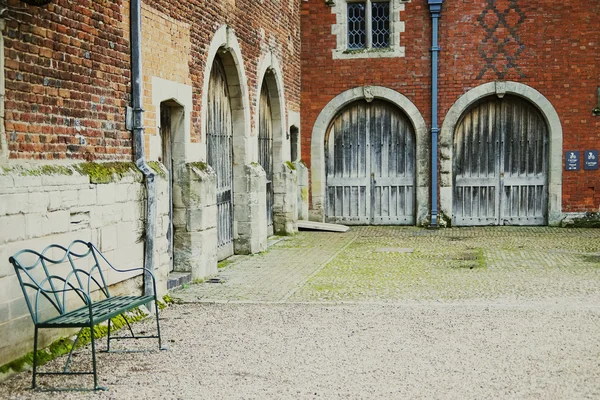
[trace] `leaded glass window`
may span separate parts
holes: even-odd
[[[375,48],[386,48],[390,46],[390,5],[389,1],[379,1],[367,0],[365,1],[349,1],[347,5],[348,27],[348,49],[352,50],[356,49]]]
[[[365,47],[366,43],[366,23],[365,16],[366,12],[365,3],[348,3],[348,49],[360,49]]]
[[[371,11],[372,29],[372,48],[384,48],[389,47],[390,23],[389,2],[373,2]]]

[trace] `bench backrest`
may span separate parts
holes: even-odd
[[[29,310],[34,323],[48,319],[49,314],[64,314],[69,311],[68,301],[72,301],[75,294],[79,297],[78,307],[84,305],[92,292],[99,290],[105,297],[110,297],[107,284],[98,259],[95,247],[91,243],[75,239],[67,248],[57,244],[50,245],[40,252],[28,249],[21,250],[9,259],[15,270]]]

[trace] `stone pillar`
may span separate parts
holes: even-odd
[[[295,167],[291,162],[285,162],[276,174],[274,174],[274,205],[273,209],[274,217],[274,230],[276,234],[283,235],[291,235],[297,233],[297,221],[298,217],[297,206],[297,198],[298,182]]]
[[[192,279],[198,279],[217,273],[217,215],[216,192],[216,175],[212,168],[204,163],[198,162],[194,163],[182,164],[173,189],[174,257],[174,267],[176,271],[192,273]]]
[[[298,161],[294,163],[296,169],[298,185],[297,188],[297,209],[298,211],[297,216],[298,220],[309,220],[309,173],[308,168],[307,168],[302,161]]]
[[[256,163],[252,163],[244,166],[244,174],[234,175],[234,248],[235,254],[254,254],[265,250],[267,246],[266,192],[266,174],[260,165]]]

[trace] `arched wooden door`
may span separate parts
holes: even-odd
[[[415,223],[415,135],[413,126],[403,112],[391,104],[384,101],[375,100],[370,103],[363,101],[354,102],[342,110],[331,123],[325,144],[327,191],[325,212],[327,221],[346,224],[401,225],[411,225]]]
[[[467,111],[456,126],[454,135],[453,160],[453,224],[468,226],[479,225],[547,225],[548,203],[548,131],[546,123],[540,112],[530,103],[516,96],[506,96],[503,98],[491,97],[477,104]]]
[[[259,161],[266,174],[266,203],[267,227],[269,236],[273,234],[273,207],[274,199],[273,176],[273,125],[270,99],[266,83],[263,83],[260,96],[259,113]]]
[[[214,61],[212,66],[208,91],[207,124],[207,156],[208,162],[216,172],[217,188],[217,197],[218,219],[217,224],[218,246],[218,258],[223,259],[233,254],[233,134],[232,115],[229,92],[224,68],[218,56]]]

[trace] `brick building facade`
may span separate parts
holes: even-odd
[[[98,243],[102,251],[134,267],[148,262],[148,250],[137,238],[154,237],[152,264],[160,279],[160,292],[167,291],[168,275],[178,272],[200,278],[215,273],[217,261],[233,253],[254,253],[264,250],[269,232],[294,233],[298,216],[315,219],[357,223],[428,225],[432,208],[438,207],[440,224],[554,224],[581,214],[599,212],[599,170],[585,169],[581,158],[577,170],[566,170],[565,151],[571,150],[583,158],[585,150],[597,150],[600,142],[600,118],[591,111],[598,106],[600,66],[598,4],[581,0],[565,2],[510,0],[355,0],[194,0],[190,1],[144,0],[140,5],[143,127],[130,126],[135,90],[132,8],[139,0],[56,0],[37,8],[16,0],[7,0],[2,15],[0,101],[0,344],[0,365],[31,350],[31,324],[8,257],[18,250],[81,238]],[[442,3],[439,31],[439,93],[432,97],[432,21],[429,3]],[[439,153],[431,159],[432,102],[438,99]],[[152,190],[135,167],[153,161],[158,188]],[[137,279],[112,283],[122,292],[141,290]],[[136,148],[135,130],[143,132],[141,149]],[[431,183],[432,169],[440,173],[436,184]],[[57,336],[43,336],[45,344]]]
[[[265,250],[269,232],[289,234],[296,230],[297,170],[291,162],[291,134],[300,127],[300,5],[296,0],[268,1],[237,0],[176,2],[163,0],[137,1],[118,0],[94,1],[54,0],[38,8],[16,0],[10,0],[2,13],[2,90],[3,100],[0,148],[0,357],[0,365],[30,351],[33,331],[22,294],[8,257],[24,247],[40,251],[50,243],[68,244],[72,239],[92,240],[109,258],[129,267],[152,267],[159,280],[158,290],[164,295],[173,276],[200,278],[216,273],[218,260],[235,253],[249,254]],[[142,291],[140,277],[112,283],[115,293]],[[141,76],[135,76],[136,50],[133,38],[138,25],[141,29]],[[136,80],[141,81],[142,126],[136,125]],[[42,345],[68,332],[48,332],[42,332]],[[136,148],[136,130],[143,132],[140,148]],[[229,144],[223,149],[210,143]]]
[[[583,158],[586,150],[597,150],[600,142],[600,119],[591,112],[598,104],[600,66],[598,4],[579,1],[558,4],[550,1],[488,0],[474,1],[443,1],[439,23],[439,127],[439,211],[443,214],[442,222],[457,222],[456,215],[464,210],[457,205],[457,187],[456,154],[455,129],[482,106],[487,107],[496,99],[507,104],[524,99],[544,121],[542,129],[547,129],[544,168],[546,198],[542,198],[544,218],[532,223],[555,224],[578,213],[599,211],[600,199],[598,185],[600,174],[599,170],[565,170],[564,151],[573,150]],[[347,110],[351,102],[369,101],[369,96],[359,93],[362,88],[386,88],[390,95],[404,98],[399,102],[380,94],[374,97],[395,104],[411,121],[419,143],[418,119],[409,115],[416,111],[424,120],[429,131],[431,127],[431,66],[432,22],[428,1],[422,0],[382,2],[390,6],[390,45],[369,49],[368,44],[356,46],[340,36],[356,34],[357,30],[369,31],[370,6],[379,2],[333,1],[303,1],[302,14],[302,156],[311,170],[311,188],[313,217],[351,222],[360,211],[344,209],[361,205],[360,194],[354,204],[345,204],[335,192],[335,164],[326,164],[335,154],[321,151],[330,136],[332,121]],[[428,132],[416,149],[416,219],[426,223],[431,204],[424,192],[431,193],[430,179],[429,164],[431,138]],[[469,185],[485,187],[492,198],[505,187],[472,181]],[[471,209],[473,224],[487,224],[491,221],[479,210]],[[498,218],[492,214],[497,223],[527,224],[526,218]],[[355,25],[356,18],[366,20],[366,28]],[[521,193],[512,192],[515,197],[531,195],[522,187]],[[366,5],[367,13],[362,15],[354,9]],[[486,197],[480,193],[472,197],[472,202]],[[349,166],[339,161],[341,170]]]

